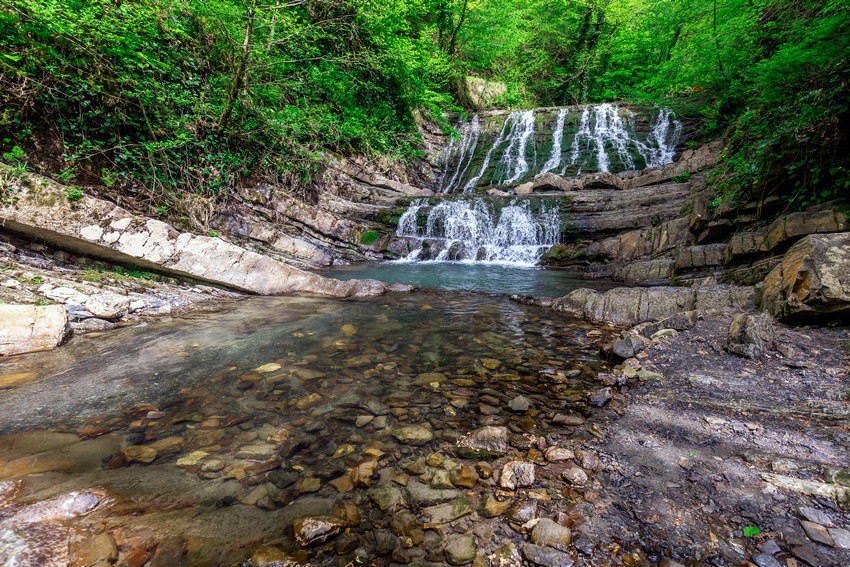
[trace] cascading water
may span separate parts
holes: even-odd
[[[506,114],[482,114],[457,127],[461,134],[450,143],[443,156],[444,174],[441,192],[454,194],[463,193],[467,194],[491,188],[502,188],[531,181],[536,174],[554,172],[565,175],[603,171],[617,172],[631,169],[660,166],[671,162],[683,127],[670,109],[642,110],[619,107],[611,103],[577,107],[516,111]]]
[[[502,168],[506,177],[501,184],[511,184],[525,175],[530,170],[526,154],[529,138],[534,134],[535,120],[533,110],[520,113],[514,113],[509,120],[513,119],[513,123],[508,137],[509,143],[503,154],[499,164]]]
[[[441,192],[446,193],[450,193],[457,189],[458,185],[466,173],[472,161],[477,144],[481,131],[479,116],[476,114],[469,123],[464,125],[461,130],[462,135],[460,141],[455,149],[456,139],[452,140],[447,151],[446,156],[450,156],[454,153],[460,154],[453,172],[449,177],[449,171],[447,166],[442,187]],[[446,162],[446,166],[450,165]]]
[[[466,261],[534,265],[542,254],[552,246],[558,243],[560,231],[560,221],[557,205],[541,206],[540,211],[533,211],[529,201],[514,201],[500,208],[484,200],[445,200],[433,205],[423,198],[413,202],[399,220],[396,236],[411,240],[413,250],[403,261]]]
[[[561,154],[562,148],[565,119],[568,112],[568,108],[560,108],[553,134],[553,145],[549,158],[540,171],[540,173],[551,171],[558,167],[562,158]]]
[[[440,191],[445,194],[472,194],[488,188],[507,189],[530,180],[539,173],[558,171],[561,175],[603,171],[617,172],[642,167],[655,167],[672,162],[682,127],[670,109],[661,109],[647,117],[645,112],[625,109],[612,104],[519,111],[506,114],[475,114],[469,122],[458,126],[459,135],[452,140],[443,156],[444,171]],[[500,207],[493,201],[446,198],[438,203],[417,199],[400,218],[396,236],[409,241],[411,251],[403,261],[455,261],[505,263],[533,266],[545,251],[559,242],[560,224],[557,204],[538,200],[517,200]]]

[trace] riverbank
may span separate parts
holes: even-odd
[[[619,377],[625,383],[616,396],[606,424],[600,426],[601,436],[587,445],[600,454],[603,464],[586,491],[594,491],[593,504],[580,505],[577,548],[583,539],[588,547],[615,539],[627,548],[640,549],[653,564],[665,556],[687,565],[694,561],[709,565],[818,566],[850,564],[850,486],[847,456],[850,451],[850,381],[848,377],[848,328],[776,326],[776,347],[755,360],[731,354],[724,349],[734,312],[707,314],[688,330],[667,333],[621,367],[633,378]],[[642,368],[641,379],[634,377],[633,367]]]
[[[139,322],[145,319],[182,314],[198,309],[215,309],[223,303],[245,297],[242,293],[183,278],[169,277],[140,269],[95,260],[87,256],[75,254],[38,242],[0,235],[0,304],[41,306],[56,304],[65,306],[71,330],[75,333],[102,332]]]

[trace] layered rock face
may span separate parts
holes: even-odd
[[[60,247],[117,263],[132,265],[166,274],[183,276],[229,288],[260,294],[311,293],[335,297],[364,296],[380,294],[390,289],[384,284],[373,280],[345,282],[326,278],[307,272],[219,238],[182,232],[161,221],[137,216],[105,200],[87,196],[75,201],[68,200],[62,187],[32,175],[34,182],[30,187],[17,191],[15,201],[0,206],[0,220],[6,230],[50,242]]]

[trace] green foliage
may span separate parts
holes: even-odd
[[[372,230],[368,230],[363,232],[360,236],[360,240],[361,244],[368,246],[372,244],[377,240],[383,236],[383,234],[377,231]]]
[[[77,174],[77,168],[73,166],[69,166],[59,171],[56,175],[57,179],[61,182],[65,184],[69,183]]]
[[[748,538],[753,537],[761,533],[761,529],[756,526],[745,526],[742,529],[743,536]]]
[[[19,146],[15,145],[8,151],[2,154],[4,160],[8,163],[13,166],[20,165],[26,165],[27,156],[24,150]]]
[[[187,192],[222,201],[246,177],[306,186],[323,151],[409,158],[415,156],[418,138],[411,110],[421,106],[436,114],[452,101],[446,90],[451,76],[448,55],[432,46],[433,29],[427,6],[418,2],[375,3],[359,0],[283,3],[231,0],[100,1],[56,0],[11,0],[0,7],[0,137],[15,160],[34,132],[62,139],[68,168],[59,173],[60,181],[69,182],[78,168],[100,172],[103,185],[113,187],[123,175],[136,180],[140,194],[154,207],[169,194],[178,208]]]
[[[720,173],[711,180],[723,200],[732,203],[758,195],[781,194],[795,208],[846,195],[850,185],[850,87],[850,8],[845,0],[757,0],[719,3],[682,0],[339,0],[281,3],[268,0],[122,0],[9,0],[0,7],[0,150],[6,163],[23,169],[41,137],[63,140],[67,169],[54,173],[64,182],[95,183],[128,189],[153,210],[168,204],[163,213],[192,220],[197,199],[224,202],[241,183],[281,182],[306,197],[323,152],[407,160],[418,156],[417,112],[446,127],[444,109],[458,110],[469,99],[464,80],[470,75],[505,84],[505,90],[492,104],[509,107],[629,100],[673,106],[678,114],[701,120],[706,136],[728,135],[729,143]]]
[[[214,238],[219,236],[219,233],[216,231],[210,231],[209,236]]]
[[[691,175],[691,173],[690,172],[686,172],[672,177],[671,180],[677,183],[682,183],[686,182],[690,179]]]
[[[75,186],[65,188],[65,195],[68,200],[74,202],[78,201],[82,198],[84,194],[83,190],[79,187]]]

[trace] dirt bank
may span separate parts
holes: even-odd
[[[667,557],[688,565],[829,566],[850,565],[850,513],[837,501],[850,495],[847,466],[850,462],[850,381],[848,377],[849,329],[777,326],[777,348],[755,361],[726,353],[723,348],[733,313],[708,315],[691,329],[659,341],[639,355],[642,368],[660,373],[663,377],[623,387],[624,397],[614,402],[602,439],[588,444],[601,455],[605,468],[596,476],[602,494],[583,527],[577,528],[579,550],[582,538],[590,542],[613,538],[653,563]],[[803,494],[799,490],[829,495]]]

